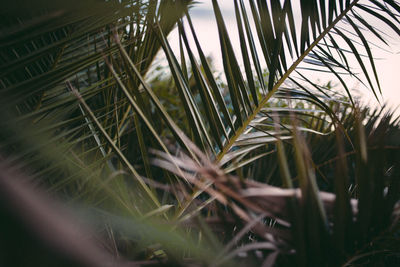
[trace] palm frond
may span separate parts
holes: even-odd
[[[188,0],[134,0],[108,1],[94,0],[69,3],[56,1],[24,2],[24,11],[13,3],[0,10],[0,149],[13,163],[18,162],[53,193],[74,201],[82,201],[103,211],[143,218],[159,218],[174,225],[166,231],[173,231],[185,223],[194,224],[198,231],[187,230],[186,236],[198,235],[199,242],[205,237],[215,250],[223,250],[205,225],[214,223],[220,228],[218,217],[195,221],[204,210],[215,216],[224,213],[227,227],[221,232],[226,239],[234,237],[235,226],[247,224],[263,242],[246,244],[241,248],[233,248],[229,241],[223,253],[206,259],[207,263],[223,264],[237,254],[254,250],[275,251],[262,259],[266,264],[283,258],[277,254],[287,254],[290,260],[295,253],[300,264],[319,265],[327,251],[335,251],[345,260],[348,239],[366,245],[379,229],[389,229],[398,196],[398,184],[389,171],[398,161],[397,121],[379,111],[357,110],[357,100],[347,79],[355,79],[374,93],[377,99],[382,92],[374,56],[375,46],[390,45],[382,29],[369,22],[378,21],[396,37],[400,35],[400,4],[393,0],[300,1],[236,0],[232,2],[240,47],[236,50],[218,1],[212,0],[212,4],[221,51],[223,67],[221,75],[214,71],[192,20],[190,6],[195,2]],[[341,86],[342,90],[315,82],[314,74],[329,74],[330,79]],[[184,257],[185,249],[180,242],[179,251],[169,248],[151,252],[151,258],[158,253]],[[180,51],[172,50],[168,36],[177,27]],[[135,243],[135,232],[116,224],[112,226],[131,237],[129,245]],[[156,58],[164,60],[169,66],[157,73]],[[173,234],[161,237],[164,247],[170,240],[183,240]],[[350,255],[358,248],[368,254],[368,249],[351,242]],[[149,146],[157,150],[158,159],[152,161]],[[203,251],[196,254],[194,244],[188,253],[201,259]],[[321,256],[311,258],[312,251],[319,251]],[[152,246],[147,243],[140,247],[140,252]],[[160,241],[150,233],[152,243]],[[332,164],[341,168],[332,172]],[[324,243],[327,236],[332,243]],[[259,214],[255,223],[253,214]],[[321,189],[332,193],[320,193]]]

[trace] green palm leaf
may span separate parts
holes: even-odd
[[[1,10],[0,47],[0,150],[32,170],[51,190],[105,209],[117,208],[121,213],[139,216],[162,216],[167,222],[171,218],[182,223],[192,219],[216,200],[232,209],[241,220],[254,224],[245,207],[256,212],[266,212],[229,186],[242,186],[249,173],[262,172],[264,182],[277,183],[275,175],[279,171],[289,192],[299,182],[310,220],[293,228],[307,230],[295,237],[317,250],[327,232],[328,220],[317,186],[317,177],[327,178],[312,159],[314,151],[308,151],[303,134],[311,141],[330,136],[334,132],[359,151],[355,156],[360,166],[365,166],[367,151],[363,128],[359,125],[357,139],[352,134],[353,126],[361,123],[346,116],[357,104],[347,80],[353,77],[374,93],[378,100],[381,92],[378,70],[375,63],[373,45],[388,45],[382,30],[370,25],[369,21],[379,21],[396,36],[400,35],[400,6],[397,1],[323,0],[304,1],[236,0],[232,2],[239,39],[240,49],[236,51],[218,1],[212,0],[223,65],[222,78],[218,77],[207,58],[191,18],[191,0],[139,0],[74,2],[45,1],[32,5],[31,1],[22,1],[28,10],[22,10],[13,4]],[[382,184],[376,181],[377,190],[371,190],[365,171],[361,167],[356,175],[360,185],[357,220],[364,225],[357,230],[361,240],[370,232],[369,226],[380,224],[367,213],[373,204],[370,195],[379,203],[388,202],[391,208],[385,211],[387,216],[391,211],[398,193],[389,191],[387,199],[380,196]],[[354,227],[345,228],[350,216],[349,198],[343,188],[348,182],[344,178],[335,184],[336,193],[343,201],[336,208],[336,213],[346,212],[346,218],[335,221],[334,242],[338,248],[345,242],[344,232]],[[328,74],[344,88],[340,93],[314,81],[313,75]],[[179,51],[172,50],[168,36],[177,25],[180,45]],[[263,233],[282,233],[282,240],[287,241],[288,232],[262,225]],[[159,57],[169,65],[159,77],[154,63]],[[153,160],[148,152],[149,147],[163,150],[157,153],[163,161]],[[223,167],[225,172],[236,172],[241,179],[231,180],[212,161]],[[324,160],[331,155],[332,147],[322,146],[315,148],[323,150]],[[312,239],[310,226],[319,229],[319,235]],[[181,150],[185,150],[194,160],[181,157]],[[200,224],[199,237],[209,231]],[[197,201],[206,195],[211,196],[198,206]],[[273,248],[270,244],[260,243],[260,248]],[[195,172],[201,172],[207,179],[199,179]],[[258,161],[268,164],[252,168]],[[213,167],[205,170],[201,168],[201,163]],[[294,151],[287,150],[287,144],[293,144]],[[374,215],[383,215],[375,206]],[[269,160],[275,152],[279,160]],[[294,212],[293,218],[300,218],[302,214]],[[293,181],[294,168],[298,179]],[[151,165],[155,161],[162,169]]]

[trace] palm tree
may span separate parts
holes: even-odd
[[[381,90],[371,45],[388,45],[384,33],[368,21],[378,21],[394,34],[400,35],[400,5],[395,0],[347,1],[233,1],[241,53],[235,53],[217,0],[212,0],[222,55],[223,78],[218,78],[204,53],[190,15],[191,0],[145,1],[78,1],[68,4],[43,1],[45,7],[24,0],[24,10],[12,4],[2,12],[0,56],[1,153],[13,162],[22,163],[50,192],[103,210],[136,218],[160,218],[168,222],[190,222],[201,213],[217,214],[224,210],[215,200],[230,208],[234,227],[226,226],[225,238],[239,241],[234,229],[237,225],[251,228],[268,214],[279,226],[255,231],[259,237],[272,232],[276,239],[265,241],[261,247],[250,243],[247,248],[272,250],[289,256],[295,251],[301,265],[321,264],[331,248],[340,255],[337,263],[365,252],[362,248],[383,228],[389,233],[397,227],[389,227],[393,220],[375,222],[366,212],[374,204],[364,199],[374,193],[378,202],[374,216],[390,216],[399,197],[397,193],[381,193],[395,191],[397,184],[389,182],[382,185],[378,178],[395,165],[399,152],[385,149],[389,144],[375,144],[383,149],[373,153],[365,140],[365,132],[361,122],[365,119],[371,124],[368,132],[398,133],[396,121],[385,119],[376,126],[379,116],[359,109],[345,77],[357,79],[378,97]],[[243,177],[289,188],[300,186],[303,202],[291,193],[281,193],[293,202],[287,205],[293,216],[286,216],[284,224],[280,215],[252,204],[241,195],[243,187],[258,187]],[[344,214],[347,220],[331,222],[318,189],[318,184],[335,193],[342,200],[333,213]],[[164,87],[157,86],[152,63],[158,55],[168,62],[169,84]],[[308,74],[314,72],[328,73],[343,86],[343,92],[316,83]],[[351,162],[350,181],[328,177],[347,177],[345,173],[324,172],[318,166],[333,159],[339,170]],[[220,252],[204,261],[220,263],[236,254],[228,253],[234,243],[229,244]],[[167,36],[177,26],[179,33],[180,51],[172,51]],[[374,158],[389,157],[372,169],[380,170],[370,177],[365,168],[372,164],[365,151]],[[183,245],[179,254],[169,248],[155,249],[151,255],[186,255]],[[365,225],[346,249],[345,234],[360,225]],[[209,243],[216,242],[205,226],[200,228],[197,235],[204,235]],[[354,216],[351,209],[352,197],[357,198],[359,211]],[[278,234],[280,227],[293,229],[297,234]],[[265,262],[273,262],[278,253],[268,253]],[[242,183],[224,174],[233,171]],[[359,188],[347,195],[349,183]],[[323,149],[329,141],[335,145],[333,149]],[[321,251],[321,257],[313,257],[313,251]],[[263,214],[254,222],[254,212]],[[204,178],[198,180],[193,173],[200,173]],[[333,181],[324,185],[323,177]],[[353,156],[347,157],[348,150],[354,151]],[[163,167],[156,169],[152,161]],[[169,242],[157,240],[167,247]],[[352,64],[358,64],[359,74]],[[304,135],[310,144],[310,154]],[[358,218],[352,225],[353,216]]]

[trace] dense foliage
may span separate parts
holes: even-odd
[[[197,2],[188,0],[52,1],[18,1],[2,5],[0,31],[0,166],[1,180],[0,217],[2,222],[0,265],[64,265],[101,266],[133,264],[178,265],[321,266],[383,265],[394,266],[400,264],[400,203],[400,121],[389,111],[358,106],[356,96],[346,83],[349,78],[356,79],[377,96],[382,93],[371,47],[388,45],[384,33],[372,23],[378,21],[393,35],[400,36],[400,5],[396,0],[366,1],[297,1],[232,0],[240,42],[240,54],[234,49],[217,0],[211,0],[218,30],[223,66],[222,72],[216,71],[206,56],[191,19],[190,10]],[[68,212],[51,206],[49,199],[33,189],[33,184],[60,200],[99,237],[79,244],[79,235],[71,235]],[[322,85],[312,79],[315,73],[329,73],[335,82]],[[172,50],[167,37],[175,28],[179,33],[179,51]],[[155,58],[168,63],[166,68],[157,68]]]

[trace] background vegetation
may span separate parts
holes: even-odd
[[[0,37],[0,96],[1,222],[1,264],[6,266],[47,265],[83,266],[138,265],[218,265],[291,266],[381,265],[394,266],[399,263],[400,133],[398,120],[391,111],[358,106],[357,99],[346,81],[349,77],[357,80],[377,96],[382,93],[371,47],[388,45],[383,29],[374,27],[376,20],[395,36],[400,35],[400,4],[395,0],[345,1],[233,1],[240,42],[240,54],[234,51],[217,1],[212,1],[221,47],[223,72],[216,72],[203,50],[190,17],[190,8],[197,3],[183,0],[71,1],[43,1],[2,3]],[[166,36],[176,27],[179,32],[179,51],[172,51]],[[311,73],[329,73],[336,82],[320,85],[313,80]],[[71,216],[87,224],[87,229],[75,229]],[[169,63],[167,68],[158,68],[154,63],[157,56]],[[55,204],[42,191],[61,202]],[[295,8],[301,8],[298,17]]]

